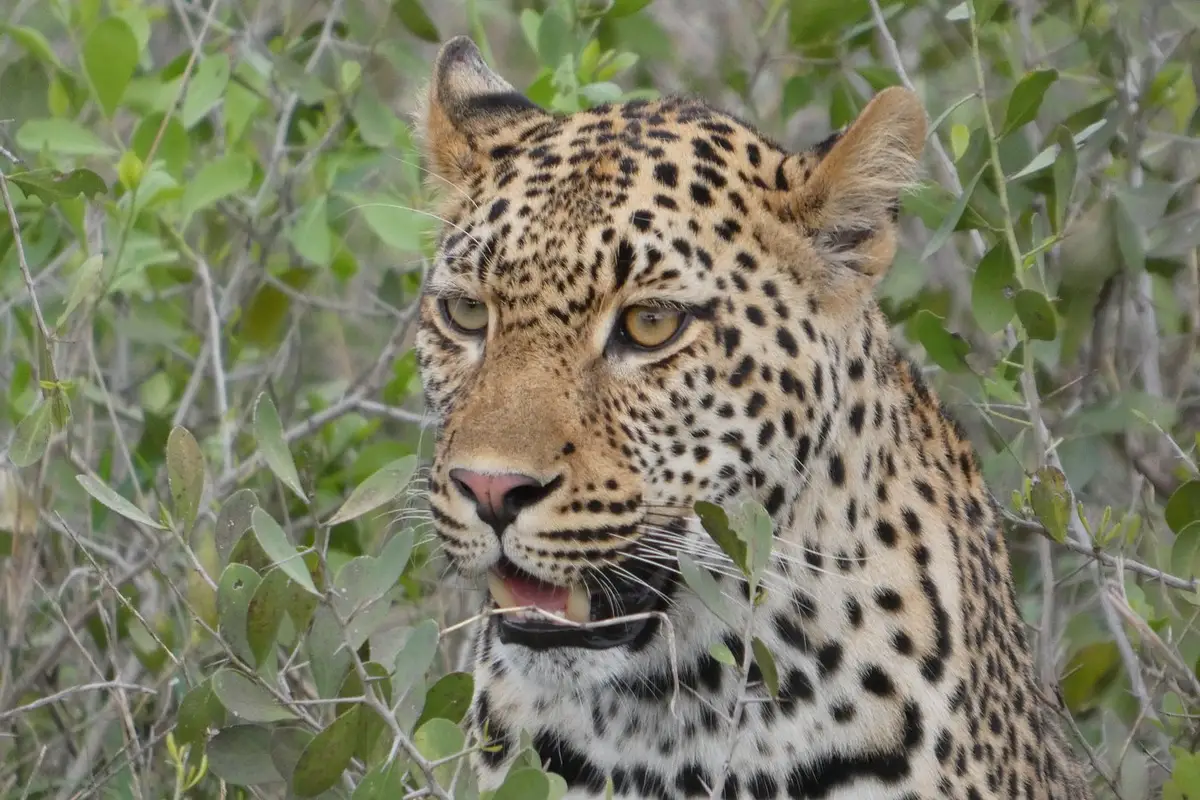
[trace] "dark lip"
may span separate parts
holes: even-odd
[[[645,646],[656,632],[661,622],[660,617],[656,614],[641,619],[590,627],[576,627],[538,618],[518,618],[508,615],[494,615],[489,620],[502,643],[517,645],[540,651],[568,648],[603,650],[624,646],[637,650]],[[673,574],[666,569],[643,564],[623,566],[635,579],[614,570],[598,569],[587,582],[589,586],[593,621],[613,619],[617,617],[665,610],[676,588]],[[503,575],[530,576],[505,557],[494,568]]]

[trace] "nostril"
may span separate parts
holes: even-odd
[[[525,484],[517,486],[507,491],[504,495],[502,501],[505,511],[509,516],[514,517],[522,510],[536,504],[551,494],[561,483],[562,479],[560,475],[546,484]]]

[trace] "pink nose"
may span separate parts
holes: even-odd
[[[558,483],[557,479],[545,484],[533,477],[518,473],[487,474],[460,468],[450,470],[449,477],[461,493],[474,504],[480,519],[493,528],[498,535],[515,520],[521,510],[536,503],[551,493]]]

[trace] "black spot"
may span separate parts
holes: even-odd
[[[675,188],[678,184],[678,169],[674,164],[667,162],[660,162],[655,166],[654,173],[655,179],[661,184],[669,188]]]
[[[777,342],[785,351],[789,356],[794,357],[798,356],[798,348],[795,339],[790,332],[783,328],[779,328],[776,333],[776,338]]]
[[[891,697],[895,691],[894,683],[878,665],[869,665],[861,672],[861,682],[864,689],[872,694],[881,697]]]

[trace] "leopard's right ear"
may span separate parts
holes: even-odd
[[[519,118],[544,114],[540,108],[487,66],[478,48],[468,36],[458,36],[445,43],[434,61],[432,79],[419,112],[418,130],[424,138],[424,149],[434,172],[451,183],[456,183],[488,156],[487,139]]]

